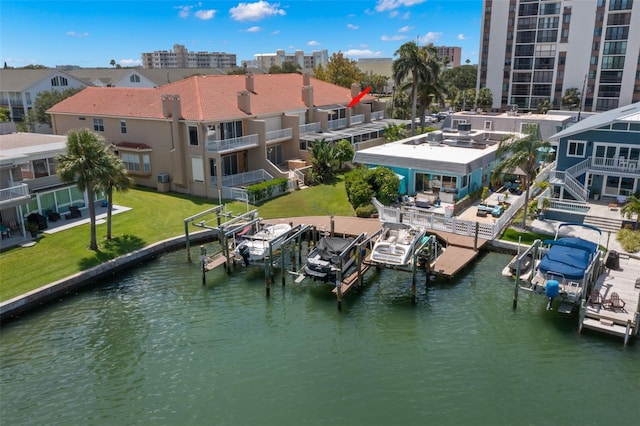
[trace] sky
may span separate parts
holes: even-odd
[[[67,1],[47,0],[0,0],[0,61],[14,68],[37,64],[52,67],[59,65],[76,65],[82,67],[109,67],[112,60],[124,67],[141,65],[141,53],[173,49],[174,44],[182,44],[190,51],[236,53],[238,67],[242,60],[253,60],[256,54],[274,53],[280,48],[289,54],[301,49],[306,53],[326,49],[329,55],[339,51],[352,60],[363,58],[393,58],[397,49],[407,41],[462,47],[462,63],[469,59],[472,64],[477,64],[480,38],[482,0],[320,0],[246,1],[130,0],[126,1],[74,0]]]

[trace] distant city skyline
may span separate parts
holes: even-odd
[[[329,54],[340,51],[353,60],[361,58],[392,58],[396,50],[407,41],[462,47],[462,64],[468,59],[474,65],[478,61],[482,0],[357,0],[348,2],[333,0],[294,0],[274,2],[202,1],[189,3],[173,1],[132,0],[127,2],[114,1],[3,0],[0,4],[0,60],[10,67],[72,65],[83,67],[110,67],[111,60],[124,67],[142,66],[142,53],[172,49],[175,44],[183,44],[189,51],[222,52],[236,54],[238,67],[245,60],[253,60],[257,54],[274,53],[280,48],[288,53],[299,49],[307,53],[326,49]]]

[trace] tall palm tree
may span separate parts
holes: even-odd
[[[640,219],[640,198],[632,195],[627,197],[625,205],[620,210],[623,216],[624,216],[631,220],[634,213],[636,216],[635,229],[639,229]]]
[[[98,184],[106,180],[110,170],[108,155],[104,140],[101,136],[87,129],[73,129],[67,135],[67,152],[58,157],[57,173],[64,182],[75,182],[80,191],[87,191],[90,220],[91,236],[89,248],[97,251],[95,207],[95,189]]]
[[[419,47],[416,42],[411,41],[402,45],[394,54],[400,56],[393,62],[392,69],[393,75],[396,86],[399,87],[404,80],[410,77],[412,105],[411,122],[411,132],[412,136],[416,134],[415,124],[417,113],[417,93],[421,75],[428,75],[427,62],[425,58],[424,50]]]
[[[441,77],[443,64],[438,57],[437,49],[431,43],[423,48],[424,56],[426,63],[426,67],[423,74],[421,74],[417,92],[418,100],[418,114],[421,118],[421,126],[423,133],[426,123],[426,112],[433,101],[443,102],[445,89]]]
[[[524,205],[528,206],[530,195],[530,185],[537,175],[538,161],[538,155],[541,148],[546,149],[550,148],[549,142],[541,139],[538,126],[534,124],[525,126],[524,132],[526,136],[522,138],[518,138],[514,136],[501,141],[496,152],[496,160],[505,157],[502,161],[498,160],[498,164],[492,172],[495,178],[496,177],[506,173],[512,173],[519,169],[526,175],[522,176],[525,180],[524,184],[526,189],[525,194],[525,201]],[[526,215],[524,213],[522,223],[523,229],[526,228]]]
[[[109,153],[108,158],[110,170],[107,172],[109,173],[105,181],[100,183],[100,189],[104,190],[107,202],[107,232],[106,239],[112,239],[111,226],[112,222],[113,196],[114,189],[120,192],[126,192],[134,183],[133,177],[129,176],[127,168],[121,159],[112,153]]]

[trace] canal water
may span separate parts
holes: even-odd
[[[640,372],[640,341],[623,348],[622,340],[591,333],[576,334],[576,319],[545,311],[546,301],[540,297],[521,293],[517,311],[512,311],[513,284],[499,275],[509,256],[489,253],[452,283],[424,285],[423,275],[416,304],[411,304],[411,274],[388,270],[367,272],[367,287],[346,297],[341,314],[329,287],[311,281],[295,284],[290,276],[282,289],[278,275],[269,300],[265,296],[262,267],[239,268],[229,277],[222,270],[209,273],[206,286],[202,286],[198,264],[189,264],[183,251],[169,254],[4,326],[0,329],[0,418],[3,424],[127,425],[134,424],[175,425],[544,425],[635,424],[639,418]]]

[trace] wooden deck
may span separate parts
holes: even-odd
[[[356,288],[358,284],[358,272],[356,268],[349,276],[343,279],[341,286],[341,292],[343,296],[348,293],[351,289]],[[362,262],[361,269],[361,275],[365,274],[373,264],[369,260],[369,256]],[[337,289],[335,286],[332,290],[333,294],[337,294]]]
[[[334,233],[337,235],[343,235],[356,236],[365,232],[369,235],[372,235],[376,232],[381,229],[381,223],[379,219],[371,219],[352,217],[334,216]],[[329,216],[309,216],[305,217],[298,217],[274,219],[268,219],[263,222],[271,224],[280,223],[289,223],[293,226],[300,225],[310,225],[321,231],[329,232],[331,228],[331,220]]]
[[[624,309],[612,309],[606,305],[594,305],[588,302],[585,309],[582,327],[609,334],[624,337],[629,323],[633,334],[637,333],[636,329],[638,325],[636,321],[638,309],[640,309],[640,289],[635,286],[636,281],[640,276],[640,259],[620,253],[619,257],[620,269],[606,269],[596,282],[595,289],[599,291],[604,301],[615,291],[625,303]]]
[[[485,239],[478,238],[477,243],[477,250],[474,250],[474,238],[441,231],[431,230],[427,233],[436,235],[439,239],[445,241],[447,245],[444,251],[436,260],[433,266],[432,271],[436,276],[451,279],[461,270],[475,259],[479,255],[480,251],[489,241]]]

